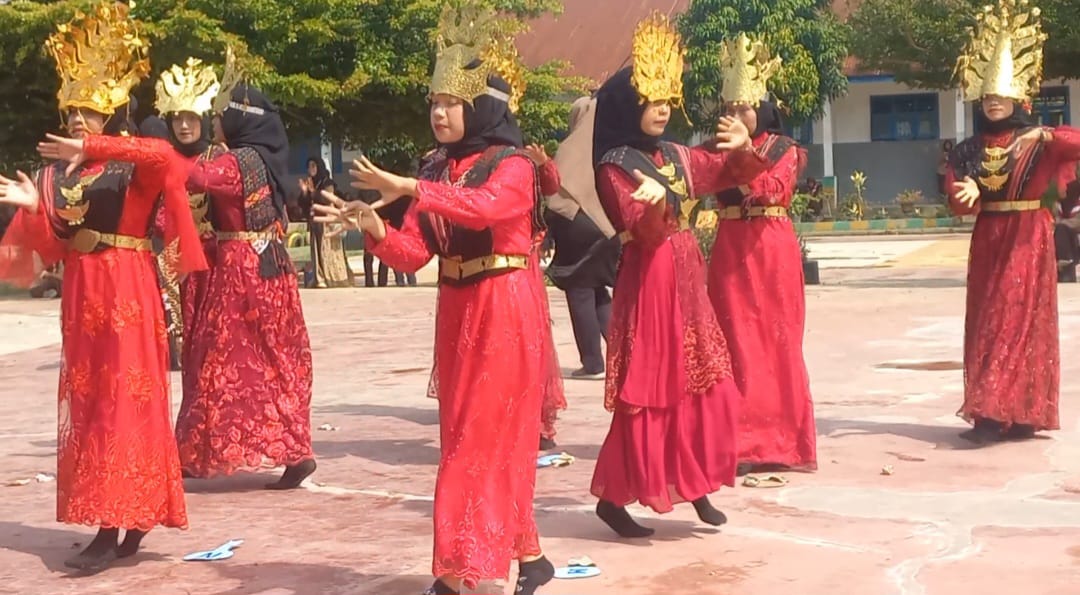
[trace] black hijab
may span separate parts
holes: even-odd
[[[752,137],[756,138],[762,134],[767,133],[775,135],[785,135],[782,116],[778,106],[774,102],[766,100],[762,100],[756,109],[757,123],[756,128],[752,133]]]
[[[313,179],[313,186],[316,191],[320,191],[333,184],[330,173],[323,159],[314,157],[307,160],[307,164],[315,164],[317,171]]]
[[[1013,112],[1009,117],[999,121],[991,121],[984,112],[980,101],[976,103],[973,110],[976,130],[980,133],[989,134],[998,134],[1019,129],[1032,127],[1037,125],[1035,118],[1019,102],[1013,101]]]
[[[188,144],[182,144],[175,135],[173,128],[173,120],[176,114],[170,113],[166,115],[164,120],[167,125],[167,136],[165,137],[173,146],[175,150],[186,157],[193,157],[197,155],[203,154],[210,148],[212,141],[211,137],[213,124],[212,119],[208,116],[201,117],[200,128],[201,132],[200,136],[195,142]]]
[[[274,202],[281,213],[285,212],[286,193],[284,183],[288,170],[288,138],[277,107],[259,90],[246,84],[240,84],[231,92],[230,105],[221,116],[221,124],[225,139],[230,149],[249,148],[257,152],[265,164]],[[242,107],[235,107],[231,104],[237,104]]]
[[[139,128],[135,125],[134,115],[138,108],[138,102],[134,96],[129,96],[129,102],[120,107],[111,115],[106,118],[103,130],[104,134],[112,136],[121,136],[127,134],[139,134]]]
[[[444,145],[448,158],[459,159],[485,150],[491,146],[510,146],[519,148],[524,145],[523,135],[515,118],[509,109],[508,103],[500,99],[484,94],[474,99],[472,106],[464,105],[464,118],[465,130],[464,137],[460,141]],[[491,75],[488,79],[488,86],[501,92],[509,94],[511,90],[509,85],[501,78]]]
[[[165,140],[170,140],[170,136],[169,126],[164,119],[155,115],[151,115],[142,121],[139,127],[139,135],[143,137],[160,139]]]
[[[595,95],[597,101],[593,141],[593,153],[592,157],[594,166],[599,163],[609,150],[622,146],[630,146],[651,155],[657,150],[661,137],[648,136],[641,130],[641,120],[646,108],[631,81],[632,67],[625,67],[605,82]]]

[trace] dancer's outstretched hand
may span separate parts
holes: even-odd
[[[964,179],[954,182],[953,186],[955,198],[960,202],[970,209],[980,197],[981,193],[976,182],[970,177],[965,177]]]
[[[319,223],[330,224],[341,224],[345,230],[358,229],[370,234],[376,241],[380,241],[386,236],[385,225],[372,206],[360,201],[346,202],[327,189],[321,192],[330,204],[313,204],[313,210],[316,214],[314,220]]]
[[[83,151],[84,140],[62,137],[51,134],[46,134],[46,140],[39,143],[37,149],[40,155],[47,159],[67,161],[69,165],[65,173],[70,176],[75,170],[80,165],[85,161],[85,155]]]
[[[667,193],[665,188],[656,180],[643,174],[640,170],[634,170],[633,175],[635,179],[640,185],[631,195],[632,199],[652,205],[658,204],[666,198]]]
[[[739,119],[729,116],[724,116],[719,121],[717,127],[717,131],[714,137],[715,143],[715,151],[719,152],[740,150],[744,150],[751,146],[749,133],[746,127]]]
[[[405,196],[412,196],[416,194],[417,179],[408,178],[385,171],[371,163],[366,157],[362,156],[353,161],[353,166],[350,170],[350,175],[353,179],[351,186],[358,189],[375,190],[380,193],[381,198],[370,206],[375,209],[381,208]]]
[[[32,180],[22,171],[17,171],[15,179],[10,179],[0,175],[0,202],[24,208],[33,213],[38,209],[39,194]]]

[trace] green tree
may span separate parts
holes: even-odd
[[[687,104],[696,128],[710,131],[719,115],[722,75],[720,68],[721,43],[743,32],[758,36],[768,44],[772,53],[783,58],[783,68],[770,85],[772,91],[782,102],[791,121],[796,124],[821,116],[826,101],[842,96],[847,91],[847,79],[842,69],[848,54],[846,28],[829,9],[830,2],[821,0],[692,0],[688,9],[677,21],[687,49],[687,61],[691,69],[687,79]]]
[[[863,67],[891,73],[898,82],[914,87],[937,89],[954,88],[953,72],[958,57],[969,37],[968,28],[974,25],[977,12],[986,4],[986,0],[864,0],[848,21],[852,28],[851,49]],[[1041,8],[1043,27],[1049,38],[1045,46],[1045,76],[1049,78],[1074,78],[1080,75],[1080,3],[1075,0],[1041,0],[1033,3]]]
[[[235,48],[252,77],[281,107],[291,135],[302,138],[325,130],[331,139],[362,148],[391,167],[404,168],[414,154],[432,142],[424,100],[433,60],[432,40],[444,0],[157,0],[137,3],[133,14],[145,23],[151,46],[152,75],[191,56],[219,64],[228,44]],[[41,45],[57,24],[68,19],[77,8],[85,10],[94,4],[88,0],[15,0],[0,11],[0,104],[0,168],[33,160],[33,147],[44,131],[57,128],[54,67]],[[523,110],[526,129],[542,142],[564,128],[568,109],[560,99],[580,84],[560,76],[560,64],[548,64],[535,69],[528,77],[531,84]],[[524,19],[562,9],[559,0],[485,0]],[[151,111],[153,85],[145,82],[137,91],[143,117]]]

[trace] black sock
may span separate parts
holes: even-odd
[[[458,591],[452,589],[439,579],[436,579],[432,586],[424,595],[461,595]]]
[[[599,500],[596,509],[597,516],[623,538],[641,538],[650,536],[654,534],[654,530],[637,524],[629,514],[624,507],[617,506],[607,500]]]
[[[708,524],[715,526],[723,525],[727,522],[727,518],[725,514],[712,506],[706,495],[692,502],[694,507],[700,520]]]
[[[545,556],[533,561],[519,563],[519,574],[515,594],[518,595],[533,595],[539,587],[545,585],[554,578],[555,568]]]

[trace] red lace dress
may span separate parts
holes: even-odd
[[[568,406],[562,381],[562,375],[553,338],[549,332],[550,348],[546,367],[549,371],[549,377],[546,383],[541,416],[542,425],[541,436],[553,440],[556,435],[556,424],[559,411],[565,410]],[[540,191],[543,196],[549,196],[558,192],[561,184],[557,168],[552,159],[537,169]],[[539,287],[543,294],[544,314],[547,320],[551,321],[550,308],[548,303],[545,276],[540,267],[541,246],[546,233],[540,233],[534,239],[532,264],[541,279]]]
[[[36,181],[42,199],[35,214],[21,209],[5,235],[0,252],[0,278],[24,282],[31,251],[37,253],[47,265],[64,260],[63,294],[61,299],[62,355],[58,397],[57,520],[65,523],[112,528],[149,530],[158,525],[186,529],[187,519],[181,475],[172,428],[169,396],[167,335],[154,255],[149,249],[116,248],[91,242],[91,253],[68,248],[65,238],[92,231],[149,240],[156,203],[168,180],[176,180],[177,192],[166,191],[166,201],[183,189],[178,177],[172,178],[172,147],[162,140],[91,136],[84,141],[84,152],[88,159],[70,178],[63,173],[67,163],[53,164],[40,172]],[[86,207],[82,221],[72,215]],[[197,241],[188,217],[187,232]]]
[[[680,230],[676,215],[667,201],[651,207],[630,197],[638,185],[619,165],[601,164],[597,172],[597,189],[605,211],[618,232],[631,232],[634,239],[624,246],[614,291],[608,345],[605,406],[614,412],[610,430],[601,448],[592,481],[591,493],[620,507],[637,501],[660,513],[670,512],[676,503],[695,500],[735,481],[736,453],[735,439],[739,393],[733,380],[727,344],[707,296],[705,263],[692,230]],[[709,193],[748,182],[765,168],[765,162],[753,152],[713,154],[703,150],[680,148],[688,188],[695,194]],[[651,157],[658,167],[664,163],[659,151]]]
[[[738,439],[739,461],[757,464],[778,464],[807,469],[816,469],[816,429],[808,376],[803,354],[805,300],[801,250],[789,216],[756,216],[737,219],[720,219],[709,263],[709,295],[731,351],[733,375],[743,397],[740,411]],[[745,198],[737,187],[720,193],[720,208],[757,208],[775,206],[789,208],[803,160],[798,146],[784,138],[764,133],[753,141],[757,150],[771,156],[769,169],[748,183],[749,193]]]
[[[482,580],[507,578],[511,560],[541,553],[533,513],[537,444],[540,427],[540,412],[551,370],[542,363],[551,348],[546,299],[540,276],[531,268],[505,272],[464,285],[440,284],[436,315],[435,392],[439,400],[441,459],[435,486],[433,576],[459,576],[470,589]],[[387,238],[376,244],[369,236],[367,246],[381,260],[400,272],[417,271],[437,254],[421,229],[421,218],[433,217],[470,230],[490,230],[491,253],[524,255],[530,253],[534,237],[531,216],[535,206],[534,165],[525,157],[513,156],[503,159],[479,187],[460,187],[422,180],[400,231],[387,226]],[[449,181],[456,184],[482,156],[476,153],[459,161],[448,160]]]
[[[970,421],[982,418],[1004,423],[1006,428],[1014,424],[1031,425],[1037,430],[1059,429],[1058,411],[1060,368],[1057,298],[1057,272],[1053,234],[1053,216],[1046,204],[1064,195],[1063,187],[1055,197],[1051,190],[1064,166],[1080,160],[1080,131],[1064,127],[1053,130],[1054,138],[1038,155],[1032,148],[1017,152],[1010,161],[1011,173],[1000,192],[991,192],[980,185],[981,195],[973,210],[964,206],[952,195],[953,183],[964,176],[952,162],[945,178],[953,210],[959,214],[979,213],[972,235],[968,270],[964,354],[965,399],[958,414]],[[1023,211],[993,212],[980,207],[988,202],[1042,200],[1045,207]],[[961,143],[954,151],[954,157],[969,143],[1001,148],[1011,145],[1013,132],[996,135],[986,135]]]
[[[175,427],[182,467],[197,477],[210,477],[272,465],[293,465],[312,458],[310,415],[312,388],[312,365],[309,339],[302,311],[295,272],[281,242],[281,218],[271,200],[265,168],[254,151],[242,149],[196,165],[187,183],[190,192],[207,192],[211,202],[211,218],[219,237],[202,309],[190,326],[190,352],[184,373],[193,375],[193,393],[186,395]],[[275,239],[238,239],[220,235],[262,231]]]

